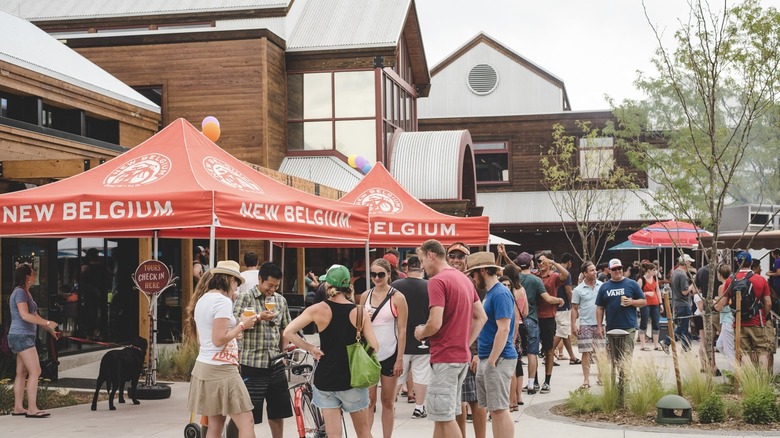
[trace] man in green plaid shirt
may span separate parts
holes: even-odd
[[[251,329],[244,331],[240,356],[241,374],[244,379],[254,407],[253,413],[255,424],[261,423],[263,419],[263,403],[267,401],[268,421],[273,438],[283,438],[283,420],[293,415],[287,381],[283,364],[270,364],[270,358],[281,353],[283,338],[282,333],[291,320],[286,300],[282,295],[276,292],[280,286],[283,275],[278,265],[267,261],[259,267],[259,284],[247,292],[240,294],[234,305],[234,313],[238,318],[247,307],[253,307],[258,317],[258,323]]]

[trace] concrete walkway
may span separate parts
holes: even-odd
[[[64,438],[75,437],[181,437],[185,426],[189,421],[189,414],[186,410],[188,383],[172,383],[172,397],[165,400],[142,400],[140,405],[117,404],[117,411],[108,411],[107,401],[99,403],[97,412],[92,412],[88,404],[51,410],[51,417],[42,419],[6,416],[0,417],[0,437],[51,437]],[[525,406],[518,412],[512,414],[516,422],[516,437],[545,437],[552,433],[556,436],[579,438],[635,438],[669,436],[673,434],[682,434],[693,437],[710,437],[714,435],[726,437],[761,436],[777,436],[777,432],[709,431],[698,431],[675,427],[638,428],[591,423],[587,424],[549,414],[549,408],[567,397],[568,392],[578,387],[582,381],[581,366],[569,365],[568,361],[559,361],[560,366],[555,367],[551,384],[552,390],[549,394],[524,395]],[[425,419],[411,419],[414,404],[407,404],[405,398],[400,397],[396,407],[396,418],[393,436],[408,438],[432,436],[433,423]],[[98,361],[61,372],[60,377],[87,378],[96,378],[98,370]],[[647,352],[636,349],[634,357],[652,357],[658,367],[671,367],[671,358],[663,353],[654,351]],[[285,421],[285,437],[296,437],[296,432],[293,419]],[[271,437],[267,424],[258,424],[255,429],[258,438]],[[382,437],[380,416],[377,412],[372,436]],[[349,436],[356,436],[347,419]],[[469,423],[468,436],[473,437],[473,430]],[[488,438],[493,436],[488,422]]]

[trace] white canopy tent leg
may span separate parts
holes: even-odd
[[[364,269],[365,267],[365,274],[366,290],[367,292],[370,288],[370,278],[369,271],[370,273],[369,265],[370,265],[369,261],[370,257],[369,250],[370,250],[369,245],[369,240],[365,241],[365,252],[364,250],[365,257],[365,261],[364,259],[365,264]]]

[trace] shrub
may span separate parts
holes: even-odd
[[[187,341],[173,348],[160,349],[158,353],[157,370],[159,377],[164,380],[181,380],[188,381],[196,360],[198,353],[198,347],[196,343],[192,341]]]
[[[580,388],[576,390],[569,392],[569,396],[564,405],[567,411],[574,414],[581,414],[595,412],[601,410],[600,405],[600,397],[590,392],[584,388]]]
[[[725,412],[725,406],[721,397],[716,394],[709,394],[697,407],[697,411],[700,422],[705,424],[712,423],[719,423],[724,421],[726,417]]]
[[[691,350],[681,355],[681,362],[682,385],[683,393],[688,396],[693,406],[696,407],[708,396],[715,391],[712,376],[708,373],[701,373],[699,360]]]
[[[742,418],[742,407],[740,402],[736,400],[728,399],[724,402],[724,411],[726,418],[730,419],[734,419],[738,420]]]
[[[764,389],[763,391],[744,396],[742,403],[742,416],[745,422],[751,424],[768,424],[774,422],[778,417],[778,409],[775,400],[774,390],[770,389]]]
[[[0,382],[0,415],[6,415],[10,413],[13,408],[14,401],[13,388],[13,382],[9,379],[2,379]]]
[[[633,413],[638,416],[644,416],[650,411],[655,410],[655,405],[659,399],[665,395],[665,392],[663,384],[664,378],[662,371],[651,359],[642,359],[634,361],[633,366],[628,370],[629,376],[625,393],[625,406]]]
[[[602,348],[598,348],[595,353],[597,377],[602,384],[603,392],[599,398],[601,411],[605,413],[612,413],[621,405],[620,394],[617,380],[617,376],[613,381],[612,374],[612,364],[608,352]],[[622,366],[619,363],[618,367]]]

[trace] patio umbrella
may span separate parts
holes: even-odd
[[[501,237],[491,234],[489,236],[489,243],[490,245],[494,245],[503,244],[509,246],[521,246],[521,244]]]
[[[711,236],[711,233],[696,226],[690,223],[678,221],[667,221],[663,222],[657,222],[642,229],[628,236],[630,242],[635,245],[644,245],[658,247],[698,247],[698,236]]]
[[[617,251],[636,250],[636,251],[652,249],[657,249],[657,246],[645,245],[640,245],[634,244],[630,241],[626,241],[614,246],[607,249],[610,251]]]

